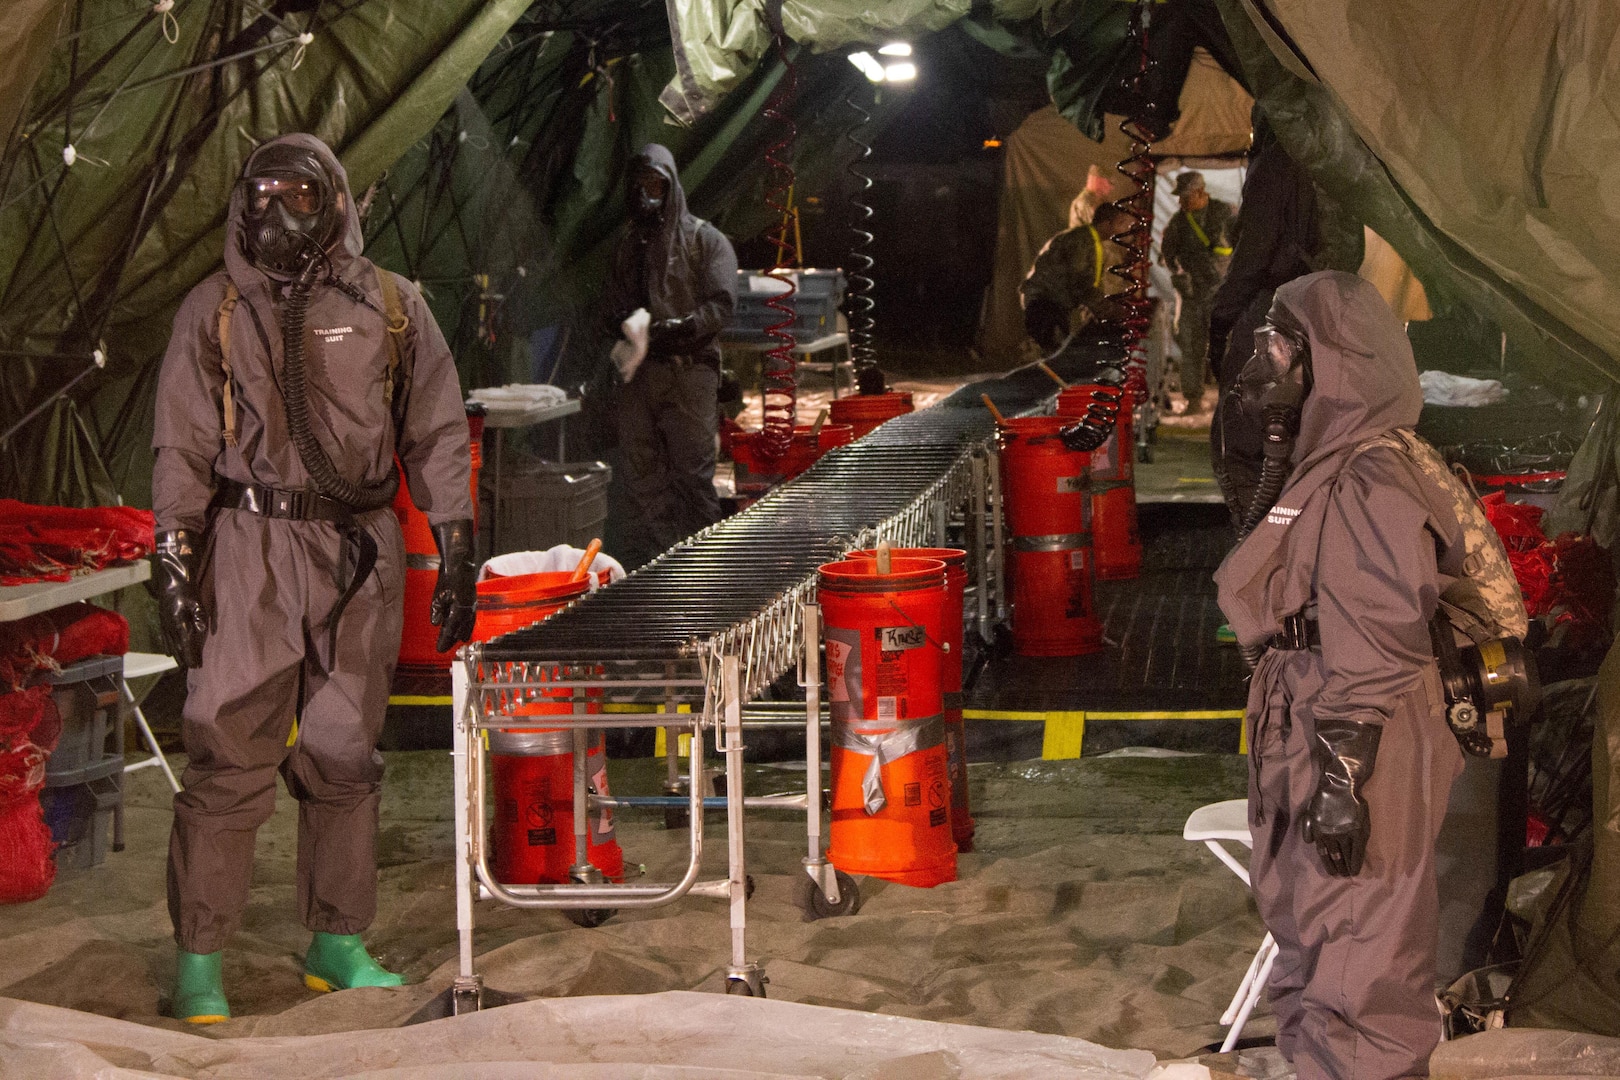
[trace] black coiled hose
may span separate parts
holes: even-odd
[[[875,283],[870,275],[875,262],[870,250],[875,236],[866,226],[874,214],[867,193],[875,184],[861,164],[872,154],[871,144],[858,136],[870,121],[870,113],[859,105],[852,94],[844,102],[857,114],[857,118],[843,136],[859,150],[845,170],[858,184],[850,199],[851,219],[850,225],[851,243],[848,257],[846,308],[850,352],[857,384],[863,386],[874,379],[870,372],[877,373],[873,335],[875,301],[871,294]]]
[[[285,304],[283,324],[284,365],[283,378],[283,396],[290,436],[303,466],[318,491],[360,513],[392,504],[399,487],[398,469],[390,469],[387,480],[375,485],[355,485],[341,476],[310,429],[305,368],[304,331],[308,307],[315,284],[326,264],[324,258],[311,258],[290,286]]]
[[[1249,506],[1239,527],[1239,540],[1246,538],[1260,523],[1274,506],[1293,470],[1292,455],[1301,417],[1297,389],[1284,386],[1280,392],[1286,396],[1283,400],[1265,405],[1262,414],[1262,423],[1264,456],[1260,476]]]

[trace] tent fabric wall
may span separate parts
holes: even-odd
[[[1286,149],[1329,195],[1390,243],[1423,281],[1432,307],[1444,314],[1492,321],[1543,376],[1595,390],[1620,375],[1620,359],[1547,307],[1493,266],[1477,235],[1453,236],[1430,219],[1362,136],[1339,91],[1361,101],[1352,86],[1363,74],[1323,59],[1324,41],[1314,38],[1314,56],[1295,52],[1280,24],[1260,0],[1215,0],[1250,87]],[[1383,96],[1362,103],[1372,116],[1416,110],[1423,124],[1440,124],[1458,99],[1470,95],[1497,96],[1510,84],[1551,110],[1557,99],[1556,59],[1545,56],[1506,59],[1501,66],[1472,65],[1451,83],[1434,77],[1426,65],[1432,48],[1446,64],[1459,47],[1439,42],[1448,35],[1465,35],[1483,55],[1504,57],[1492,43],[1513,38],[1518,21],[1505,10],[1496,17],[1450,4],[1412,9],[1407,15],[1430,20],[1423,35],[1403,39],[1357,23],[1357,38],[1332,48],[1385,50],[1374,79]],[[1446,139],[1449,154],[1412,165],[1439,191],[1453,185],[1462,196],[1461,172],[1499,167],[1484,164],[1486,156]],[[1604,67],[1588,53],[1571,82],[1611,93]],[[1546,169],[1539,138],[1517,147],[1512,160],[1533,176]],[[1581,4],[1535,6],[1548,24],[1567,24],[1586,17],[1569,14]],[[1542,219],[1524,218],[1525,226],[1554,246],[1571,242]],[[1564,273],[1537,260],[1538,296],[1564,278]],[[1396,18],[1402,5],[1381,0],[1366,7],[1403,26],[1413,26],[1412,17]],[[1290,18],[1301,27],[1317,25],[1302,5],[1289,5]],[[1543,82],[1519,77],[1520,69],[1545,72]],[[1594,130],[1598,143],[1614,118]],[[1336,72],[1328,82],[1318,76],[1327,68]],[[1582,323],[1592,323],[1598,315],[1587,311]],[[1342,14],[1343,3],[1323,5]]]
[[[1351,125],[1429,221],[1535,303],[1614,358],[1620,358],[1620,197],[1613,180],[1620,163],[1620,90],[1613,44],[1620,36],[1620,8],[1613,4],[1551,0],[1537,2],[1441,0],[1414,6],[1401,0],[1269,0],[1268,8],[1348,115]]]
[[[139,374],[161,357],[173,312],[186,291],[220,263],[227,192],[256,141],[290,130],[314,131],[340,151],[359,190],[435,122],[466,78],[527,6],[528,0],[448,0],[405,20],[387,3],[321,7],[307,17],[270,18],[225,3],[181,5],[166,37],[163,20],[97,0],[84,0],[77,37],[58,41],[32,90],[19,144],[0,169],[0,347],[13,353],[0,368],[0,431],[82,369],[92,348],[105,341],[108,361],[90,409],[101,445],[84,448],[90,455],[145,460],[144,425],[121,425]],[[38,464],[9,453],[0,485],[9,488],[38,475]],[[144,503],[146,469],[131,467],[126,499]],[[133,435],[125,446],[104,444],[113,429]]]
[[[1124,194],[1122,181],[1113,168],[1130,150],[1114,116],[1106,125],[1103,143],[1092,142],[1050,105],[1032,113],[1006,141],[1004,153],[1004,183],[1000,204],[993,278],[986,300],[979,338],[979,346],[991,367],[1011,367],[1020,362],[1025,335],[1018,289],[1038,250],[1051,236],[1068,225],[1068,206],[1085,184],[1089,167],[1095,164],[1116,181],[1116,192]],[[1251,101],[1239,85],[1206,58],[1194,63],[1181,100],[1182,117],[1171,135],[1153,148],[1156,155],[1190,158],[1240,154],[1249,146]]]

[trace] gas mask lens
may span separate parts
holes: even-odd
[[[1254,371],[1246,373],[1252,381],[1264,383],[1278,382],[1301,362],[1304,349],[1296,336],[1267,322],[1254,333],[1255,351],[1249,363]]]
[[[324,201],[320,186],[306,178],[265,176],[253,178],[249,181],[249,200],[252,213],[261,214],[268,210],[272,200],[279,200],[291,214],[301,217],[317,215],[323,207]]]

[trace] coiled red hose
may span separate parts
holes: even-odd
[[[1118,128],[1131,142],[1131,155],[1115,166],[1131,186],[1127,194],[1110,205],[1132,219],[1130,228],[1109,238],[1130,253],[1127,260],[1109,271],[1126,282],[1127,288],[1112,298],[1120,313],[1115,322],[1122,331],[1128,358],[1126,388],[1137,406],[1148,400],[1145,357],[1142,345],[1152,323],[1152,302],[1148,296],[1156,167],[1149,153],[1157,135],[1148,116],[1136,115],[1122,120]],[[1132,15],[1126,38],[1137,45],[1139,57],[1137,70],[1123,79],[1123,88],[1130,99],[1141,101],[1143,88],[1150,70],[1157,62],[1150,57],[1148,47],[1150,3],[1138,3]]]
[[[782,315],[781,320],[767,327],[766,334],[777,342],[765,355],[762,388],[762,429],[754,444],[757,454],[766,461],[779,461],[791,446],[797,417],[795,339],[792,328],[796,319],[795,285],[788,254],[793,249],[790,199],[795,177],[791,162],[791,149],[796,137],[796,125],[790,116],[797,89],[797,73],[781,33],[774,38],[776,50],[786,69],[781,84],[764,109],[766,117],[782,126],[783,135],[765,151],[768,174],[765,202],[778,216],[778,223],[770,237],[776,253],[770,275],[785,286],[784,291],[768,300],[765,305]]]

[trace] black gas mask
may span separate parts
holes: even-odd
[[[1239,530],[1241,535],[1247,535],[1273,506],[1291,472],[1295,441],[1300,428],[1303,403],[1310,391],[1312,380],[1308,335],[1290,321],[1275,314],[1255,332],[1255,351],[1244,367],[1228,397],[1227,409],[1236,413],[1239,422],[1261,433],[1264,458],[1259,483]]]
[[[642,166],[632,171],[629,179],[627,196],[631,216],[639,225],[648,226],[661,221],[667,201],[670,186],[668,178],[653,168]]]
[[[276,143],[253,155],[242,179],[245,214],[245,242],[249,259],[262,270],[280,275],[294,275],[338,239],[346,211],[341,194],[316,155],[300,147]]]

